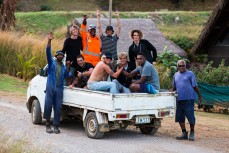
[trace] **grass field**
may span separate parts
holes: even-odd
[[[28,82],[24,82],[23,80],[17,78],[2,74],[0,74],[0,91],[15,92],[21,94],[25,94],[28,86]]]
[[[149,12],[120,12],[120,18],[149,18],[153,20],[161,31],[165,36],[174,36],[174,34],[185,34],[184,31],[186,31],[188,37],[190,33],[192,37],[198,37],[200,31],[208,19],[211,12],[195,12],[177,11],[175,12],[153,12],[155,13]],[[83,14],[89,14],[89,17],[96,17],[95,12],[90,11],[86,12],[78,11],[69,12],[59,11],[50,11],[46,12],[34,12],[20,13],[16,13],[17,24],[15,29],[23,32],[34,33],[45,33],[51,30],[52,31],[56,30],[68,24],[75,18],[81,18]],[[107,17],[108,12],[101,12]],[[178,21],[174,21],[177,16],[179,19]],[[184,32],[180,32],[181,29]]]

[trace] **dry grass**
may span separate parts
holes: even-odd
[[[26,61],[32,58],[32,57],[36,57],[35,64],[37,65],[36,69],[34,69],[35,74],[36,74],[38,69],[46,64],[45,51],[47,40],[44,36],[35,37],[35,36],[24,34],[9,32],[0,32],[0,47],[1,45],[0,52],[0,62],[1,60],[0,67],[0,73],[6,73],[10,75],[16,76],[16,73],[22,70],[17,54],[21,54],[24,59]],[[55,51],[58,49],[62,49],[63,40],[59,40],[57,39],[52,41],[52,50]]]
[[[192,39],[197,39],[197,36],[199,36],[201,32],[201,31],[203,28],[203,26],[184,25],[157,25],[157,26],[161,32],[162,32],[165,37],[178,36],[180,36],[182,33],[182,36],[185,36]]]

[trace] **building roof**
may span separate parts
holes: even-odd
[[[151,19],[120,19],[121,25],[121,32],[119,37],[118,46],[118,51],[124,51],[128,52],[129,47],[133,42],[132,38],[130,36],[130,32],[135,29],[141,30],[143,33],[143,39],[147,39],[148,41],[152,43],[157,50],[158,53],[162,53],[165,46],[167,46],[169,50],[173,53],[177,54],[181,56],[187,56],[186,52],[174,43],[171,41],[165,38],[162,34],[156,27],[154,23]],[[101,23],[103,32],[104,34],[107,24],[108,26],[109,20],[106,18],[101,18]],[[92,23],[97,24],[97,19],[95,18],[89,18],[87,23],[88,25]],[[114,17],[112,20],[112,26],[114,27],[114,31],[116,31],[116,21],[117,21]],[[81,24],[82,20],[83,19],[78,19]]]
[[[212,45],[216,44],[218,40],[223,40],[229,30],[229,0],[219,0],[219,1],[214,10],[201,34],[195,45],[193,46],[192,51],[193,54],[204,53],[206,53],[206,48],[207,48],[211,45]]]

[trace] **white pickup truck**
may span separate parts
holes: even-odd
[[[93,91],[85,89],[77,88],[71,89],[65,86],[64,91],[64,95],[61,116],[62,119],[75,118],[82,120],[85,131],[88,137],[97,139],[103,137],[105,132],[109,132],[110,130],[120,128],[125,129],[129,125],[137,126],[143,134],[155,134],[161,125],[161,121],[163,117],[174,117],[174,110],[176,106],[176,94],[173,92],[160,92],[157,94],[135,93],[127,94],[112,94],[105,92]],[[40,74],[36,76],[30,81],[29,86],[27,92],[27,101],[26,105],[32,117],[32,122],[35,124],[40,124],[42,121],[42,115],[44,111],[45,92],[47,77],[46,71],[47,67],[41,70]]]

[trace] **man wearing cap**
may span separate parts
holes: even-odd
[[[63,87],[64,79],[67,75],[67,70],[62,61],[64,55],[62,51],[57,51],[55,57],[56,57],[55,61],[52,57],[51,52],[51,42],[53,38],[54,38],[52,33],[48,33],[48,41],[46,49],[46,52],[48,64],[48,75],[46,87],[45,105],[44,108],[44,117],[46,120],[46,132],[49,133],[55,133],[59,135],[60,131],[58,127],[60,120],[60,115],[63,98]],[[54,132],[51,128],[50,121],[52,109],[53,106],[54,114],[54,118],[53,122],[54,126]]]
[[[102,56],[102,61],[99,62],[94,69],[87,83],[87,87],[91,90],[102,91],[108,91],[112,94],[114,94],[119,93],[119,92],[115,83],[114,82],[110,82],[106,81],[108,76],[109,75],[114,78],[116,78],[119,76],[123,69],[123,67],[122,67],[114,73],[110,68],[108,65],[109,64],[112,62],[112,54],[108,52]]]
[[[100,37],[96,36],[96,26],[93,24],[89,25],[88,30],[88,31],[86,30],[87,26],[87,17],[85,14],[83,17],[83,23],[81,25],[80,33],[82,37],[83,45],[83,51],[82,55],[84,56],[85,60],[85,61],[90,63],[94,66],[100,61],[101,45]]]
[[[117,51],[117,41],[118,41],[121,28],[120,25],[119,13],[117,10],[114,14],[116,17],[117,15],[117,29],[115,33],[112,26],[107,26],[105,31],[106,35],[107,36],[103,35],[101,25],[100,18],[100,14],[101,14],[100,10],[97,10],[98,27],[99,36],[100,36],[102,43],[102,54],[107,53],[105,52],[109,52],[111,53],[114,60],[113,60],[112,64],[112,68],[114,68],[117,63],[118,58]]]

